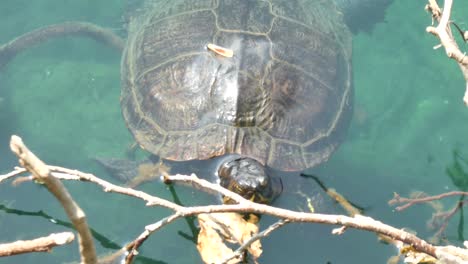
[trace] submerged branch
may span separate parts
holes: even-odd
[[[91,23],[70,21],[72,22],[65,22],[57,24],[45,26],[24,34],[7,43],[0,46],[0,69],[21,52],[29,48],[54,38],[68,36],[78,36],[87,37],[103,43],[117,50],[122,51],[126,42],[111,30],[97,26]]]
[[[418,198],[410,198],[402,197],[398,194],[394,192],[394,197],[389,201],[389,205],[402,204],[402,205],[395,208],[395,210],[400,211],[402,211],[416,204],[426,203],[432,201],[440,200],[447,197],[458,196],[468,196],[468,192],[458,191],[454,191],[450,192],[444,193],[438,195],[430,196],[426,196]]]

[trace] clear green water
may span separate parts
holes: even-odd
[[[387,12],[386,22],[377,25],[371,34],[360,33],[354,39],[355,116],[346,141],[329,162],[310,171],[355,202],[367,208],[367,214],[398,227],[408,227],[424,237],[429,235],[424,222],[431,216],[431,210],[421,205],[403,212],[395,212],[387,204],[394,191],[405,195],[414,190],[421,190],[434,194],[455,189],[445,170],[454,163],[452,152],[456,149],[467,156],[468,110],[462,103],[464,82],[456,64],[446,58],[442,50],[432,50],[437,40],[424,32],[431,19],[423,10],[424,1],[396,1]],[[9,171],[17,163],[7,147],[10,134],[20,135],[33,151],[48,163],[95,173],[111,180],[90,158],[97,157],[113,157],[124,156],[124,149],[133,142],[122,120],[119,108],[119,54],[92,41],[72,38],[53,41],[22,53],[0,73],[0,97],[6,98],[0,105],[0,174]],[[280,230],[264,241],[264,263],[383,263],[396,252],[393,248],[378,243],[372,234],[350,230],[340,237],[330,236],[331,227],[314,225],[291,225]],[[38,1],[4,0],[0,2],[0,44],[39,26],[67,20],[90,21],[107,27],[120,28],[125,1],[113,1],[112,5],[104,1],[79,1],[45,0]],[[109,194],[90,184],[66,183],[70,190],[87,214],[90,225],[109,240],[120,245],[138,235],[145,226],[167,215],[168,211],[146,207],[137,200]],[[179,221],[153,236],[141,250],[140,255],[150,259],[143,263],[200,263],[194,244],[178,235],[178,231],[190,233],[185,221]],[[4,182],[0,187],[0,204],[28,212],[43,211],[57,219],[66,220],[62,209],[43,188],[28,183],[15,188]],[[29,238],[70,229],[53,223],[42,217],[21,215],[0,211],[0,242]],[[56,249],[50,254],[34,254],[0,259],[0,263],[57,263],[77,260],[77,245],[75,244]],[[453,19],[466,23],[467,4],[458,0]],[[159,184],[146,184],[143,189],[154,194],[170,197],[168,190]],[[454,220],[447,233],[449,239],[456,239],[456,225]],[[195,194],[190,192],[182,192],[183,201],[188,203]],[[109,248],[97,243],[100,255],[109,252]],[[295,202],[282,197],[281,206],[289,206]],[[272,220],[265,217],[265,224]]]

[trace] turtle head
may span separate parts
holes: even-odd
[[[252,158],[242,157],[235,157],[237,158],[229,159],[222,163],[218,170],[218,174],[220,181],[220,185],[227,189],[236,193],[251,201],[259,203],[268,204],[281,194],[283,188],[282,183],[280,178],[271,176],[267,173],[266,168],[260,163]],[[224,196],[223,201],[225,203],[232,203],[234,202]]]
[[[388,6],[394,1],[392,0],[335,0],[336,4],[344,16],[344,19],[349,29],[354,33],[361,31],[370,32],[375,24],[384,21],[385,11]]]

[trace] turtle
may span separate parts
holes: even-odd
[[[344,139],[351,119],[353,100],[351,56],[351,31],[358,26],[345,24],[369,9],[355,7],[350,15],[345,11],[357,1],[279,0],[145,0],[131,3],[136,7],[128,17],[127,29],[128,34],[121,61],[121,78],[122,88],[120,102],[123,116],[129,130],[140,147],[148,152],[165,160],[181,161],[210,159],[215,157],[226,156],[217,173],[222,185],[254,201],[269,203],[282,192],[282,181],[269,176],[266,167],[281,171],[300,171],[326,162]],[[51,36],[75,33],[106,41],[116,46],[122,45],[115,36],[106,36],[108,32],[82,25],[79,30],[68,24],[73,29],[52,30]],[[120,160],[109,160],[103,163],[126,173],[135,172],[135,168],[123,167]],[[26,45],[21,45],[16,49],[10,47],[0,50],[0,58],[9,59]],[[27,44],[34,44],[43,40],[46,29],[39,36],[25,37]],[[360,1],[375,6],[375,1]],[[382,7],[388,4],[390,0],[382,0]]]
[[[128,128],[141,148],[166,160],[184,161],[209,159],[215,157],[234,154],[232,159],[227,158],[218,171],[222,184],[250,199],[257,193],[255,201],[269,202],[281,192],[282,187],[280,181],[270,179],[263,166],[283,171],[297,171],[316,166],[329,158],[345,136],[352,110],[351,59],[351,35],[335,3],[331,1],[265,1],[257,0],[217,1],[201,1],[147,1],[144,13],[129,21],[128,28],[129,34],[122,60],[122,78],[121,109]],[[211,49],[209,45],[214,45],[220,50]],[[221,54],[227,50],[231,56]]]

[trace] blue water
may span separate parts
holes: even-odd
[[[438,41],[424,31],[431,21],[423,9],[424,1],[396,1],[389,9],[384,23],[378,24],[370,34],[360,33],[354,37],[353,59],[355,94],[355,113],[347,139],[329,162],[310,171],[354,202],[366,208],[366,214],[398,227],[411,229],[426,239],[433,233],[426,228],[426,221],[431,217],[432,209],[426,206],[417,206],[402,212],[395,212],[387,203],[395,191],[405,196],[414,191],[419,190],[434,194],[456,189],[445,171],[455,162],[452,153],[456,150],[468,157],[466,138],[468,134],[468,109],[462,103],[464,82],[457,65],[445,57],[444,51],[431,49]],[[52,41],[24,52],[10,63],[0,74],[0,95],[4,100],[0,105],[0,173],[7,173],[17,162],[7,147],[11,134],[20,135],[32,150],[47,163],[92,172],[108,180],[113,180],[90,159],[94,157],[124,157],[126,148],[133,143],[121,116],[119,106],[120,82],[119,72],[120,54],[90,40],[67,38]],[[374,235],[361,231],[349,230],[340,237],[330,235],[331,227],[314,225],[291,224],[273,234],[264,241],[263,263],[381,263],[396,253],[395,248],[379,243]],[[68,20],[88,21],[123,32],[122,23],[125,1],[113,1],[112,6],[103,1],[79,1],[45,0],[38,1],[4,0],[0,2],[0,43],[6,42],[18,35],[41,26]],[[92,184],[66,182],[67,187],[87,214],[90,226],[113,243],[106,245],[96,243],[100,255],[110,252],[112,245],[120,245],[134,238],[148,225],[169,214],[166,210],[147,208],[138,200],[106,193]],[[32,238],[54,232],[69,231],[69,227],[54,224],[43,217],[23,213],[43,211],[58,220],[67,220],[63,210],[43,187],[28,183],[15,187],[3,182],[0,186],[0,204],[20,211],[24,214],[0,211],[0,242]],[[185,221],[178,221],[155,234],[140,251],[140,263],[200,263],[199,258],[193,243],[179,235],[179,231],[191,234]],[[59,263],[77,260],[77,244],[73,244],[56,249],[51,253],[40,253],[0,259],[0,263]],[[465,27],[467,4],[458,1],[452,18]],[[170,198],[170,192],[160,184],[145,184],[142,189],[153,194]],[[183,202],[190,203],[198,194],[179,187]],[[449,239],[456,241],[457,216],[451,223],[446,234]],[[281,196],[281,206],[294,207],[295,201]],[[317,198],[318,209],[325,207],[324,198]],[[453,206],[454,199],[443,202],[448,207]],[[271,222],[271,218],[264,218],[264,224]]]

